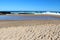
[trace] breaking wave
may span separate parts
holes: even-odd
[[[60,15],[60,13],[52,12],[44,12],[42,13],[33,13],[36,15],[43,14],[47,14],[56,15]]]

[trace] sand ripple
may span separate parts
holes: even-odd
[[[39,25],[29,26],[21,27],[23,26],[14,27],[2,28],[0,28],[0,40],[60,40],[60,25],[50,24],[47,24],[43,25]]]

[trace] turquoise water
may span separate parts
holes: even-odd
[[[60,18],[56,17],[48,16],[6,16],[2,15],[4,16],[0,16],[0,20],[60,20]]]

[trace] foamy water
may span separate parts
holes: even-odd
[[[49,12],[45,12],[43,13],[33,13],[36,15],[43,14],[47,14],[56,15],[60,15],[60,13]]]

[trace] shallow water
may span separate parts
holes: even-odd
[[[60,18],[56,17],[48,16],[8,16],[2,15],[4,16],[0,16],[0,20],[60,20]]]

